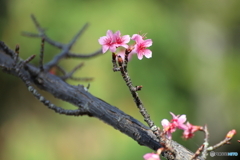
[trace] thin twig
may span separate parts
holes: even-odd
[[[44,45],[45,39],[43,36],[41,43],[40,57],[39,64],[40,71],[43,72],[44,70],[43,64],[44,50]]]
[[[113,70],[114,72],[119,71],[120,71],[120,69],[117,65],[116,58],[117,57],[115,53],[112,53],[112,58]]]
[[[13,68],[14,66],[15,68],[15,66],[17,63],[19,59],[19,52],[20,48],[19,45],[16,45],[15,50],[15,55],[13,60],[14,60]]]
[[[89,25],[87,22],[80,30],[72,39],[66,46],[66,48],[70,49],[80,36],[82,35]]]
[[[31,33],[23,31],[22,34],[24,36],[34,38],[40,38],[44,37],[46,42],[53,46],[57,48],[62,49],[62,48],[64,44],[61,43],[53,40],[48,37],[45,33],[46,32],[41,32],[37,34],[33,33]]]
[[[68,55],[67,53],[66,58],[78,58],[85,59],[94,57],[99,55],[102,54],[102,50],[97,50],[96,52],[89,54],[81,54],[83,53],[80,54],[68,52]]]
[[[64,45],[61,52],[57,55],[49,62],[47,64],[46,63],[44,67],[47,71],[59,62],[59,60],[65,57],[66,57],[72,46],[76,41],[78,37],[82,34],[85,29],[87,28],[88,24],[85,24],[82,28],[73,38],[68,44]]]
[[[64,75],[68,74],[67,73],[61,66],[57,65],[55,67]]]
[[[150,118],[150,116],[147,112],[146,108],[144,107],[142,102],[138,95],[137,91],[141,89],[142,88],[141,86],[133,87],[130,77],[128,74],[127,70],[127,66],[123,67],[124,66],[123,62],[124,64],[123,58],[122,60],[121,56],[118,56],[118,62],[120,69],[121,74],[132,95],[137,106],[141,114],[144,118],[145,123],[146,122],[153,132],[159,139],[160,142],[160,139],[159,132],[158,128]],[[112,61],[114,62],[114,60],[112,57]],[[115,66],[115,64],[112,65]]]
[[[225,138],[225,139],[213,146],[208,147],[207,150],[210,151],[214,150],[226,144],[230,144],[230,141],[235,134],[236,134],[236,130],[234,128],[233,130],[229,131]]]
[[[87,55],[85,54],[79,54],[70,52],[70,49],[72,46],[76,41],[83,33],[87,28],[89,24],[87,22],[80,30],[72,39],[68,44],[64,44],[53,40],[48,37],[45,33],[45,29],[42,28],[34,15],[31,15],[31,19],[33,20],[34,24],[37,29],[39,33],[38,34],[26,32],[22,32],[22,34],[23,36],[39,38],[39,37],[44,38],[46,42],[47,42],[51,45],[63,50],[65,51],[60,53],[63,54],[65,53],[65,56],[62,57],[71,58],[90,58],[101,54],[102,52],[101,50],[97,50],[97,51]]]
[[[90,81],[94,78],[89,78],[85,77],[87,78],[81,77],[82,78],[78,77],[80,78],[76,77],[73,77],[73,75],[76,71],[82,67],[83,67],[84,63],[81,63],[75,67],[74,68],[71,72],[67,73],[66,72],[65,70],[60,67],[58,65],[59,70],[61,68],[61,71],[65,72],[64,76],[59,77],[64,80],[69,79],[71,79],[77,81]]]
[[[0,48],[2,48],[2,50],[12,58],[14,59],[15,55],[15,52],[10,49],[6,46],[4,42],[0,41]]]
[[[192,160],[196,159],[203,151],[204,149],[204,145],[201,145],[197,150],[194,155],[193,154]]]
[[[202,158],[206,159],[208,154],[207,147],[208,149],[209,143],[209,133],[207,125],[206,124],[203,128],[203,130],[205,134],[205,136],[203,146],[202,154]]]
[[[33,14],[31,14],[31,19],[32,19],[34,23],[36,28],[37,28],[40,35],[43,36],[40,34],[44,34],[44,30],[40,25]]]

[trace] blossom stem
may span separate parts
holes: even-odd
[[[229,132],[227,135],[224,140],[223,140],[217,144],[213,146],[208,147],[207,150],[210,151],[214,150],[226,144],[230,144],[230,141],[236,133],[236,130],[231,130],[230,133],[232,133],[231,136],[228,136]]]
[[[130,91],[135,103],[137,106],[141,114],[144,118],[145,123],[146,122],[153,132],[158,138],[160,140],[158,127],[154,124],[154,122],[150,119],[150,115],[147,112],[147,111],[138,95],[137,91],[139,91],[142,87],[143,86],[138,86],[134,87],[131,81],[131,79],[127,71],[127,66],[128,58],[126,58],[127,56],[130,52],[128,54],[128,52],[126,49],[124,62],[120,55],[116,58],[118,58],[118,63],[121,74],[124,80]],[[116,71],[116,68],[113,68],[114,71]],[[112,65],[115,66],[115,64]]]
[[[119,71],[120,71],[120,70],[117,65],[116,58],[116,54],[114,53],[112,53],[112,58],[113,70],[114,72]]]

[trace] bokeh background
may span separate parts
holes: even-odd
[[[129,73],[135,85],[143,85],[143,89],[139,94],[154,121],[158,126],[163,118],[171,119],[170,111],[176,114],[186,114],[189,122],[196,125],[208,125],[210,134],[210,144],[215,144],[223,139],[228,131],[232,129],[239,130],[240,96],[240,1],[228,0],[196,1],[188,0],[184,1],[154,0],[142,1],[124,0],[120,1],[52,0],[33,1],[29,0],[0,0],[0,38],[13,50],[16,44],[20,44],[20,54],[23,59],[33,54],[39,54],[40,48],[40,39],[20,36],[22,31],[37,32],[30,18],[30,14],[34,14],[42,26],[47,29],[46,33],[53,39],[66,44],[86,22],[91,23],[89,27],[72,49],[75,53],[91,53],[101,48],[97,41],[99,37],[105,35],[108,28],[115,31],[119,30],[124,34],[147,33],[147,37],[153,40],[153,46],[149,48],[153,51],[153,58],[139,61],[135,55],[129,64]],[[0,160],[31,160],[35,159],[50,160],[75,160],[79,159],[94,160],[104,160],[141,159],[145,153],[152,152],[149,148],[139,145],[130,138],[95,118],[83,117],[71,117],[57,114],[43,105],[30,94],[23,83],[17,78],[0,71]],[[94,58],[86,60],[76,59],[69,59],[61,61],[60,65],[69,71],[83,61],[86,65],[74,75],[78,77],[93,77],[90,90],[92,94],[108,102],[144,123],[119,73],[112,73],[111,53],[109,52]],[[181,138],[182,132],[173,133],[173,138],[194,152],[202,143],[204,137],[202,133],[196,133],[194,138],[186,141]],[[236,140],[240,138],[238,133],[234,138],[231,145],[225,146],[217,150],[228,152],[237,151],[240,155],[240,147]],[[45,63],[60,51],[46,43],[45,50]],[[67,108],[76,108],[68,103],[55,99],[47,93],[41,92],[57,105]],[[87,82],[77,82],[69,80],[67,82],[73,85],[82,84],[87,85]],[[233,157],[215,157],[210,159],[233,159]],[[38,64],[38,57],[32,63]]]

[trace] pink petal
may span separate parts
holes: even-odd
[[[143,56],[143,54],[139,52],[138,54],[137,52],[137,56],[139,60],[142,60]]]
[[[147,58],[151,58],[152,56],[152,51],[148,49],[145,49],[144,52],[145,57]]]
[[[135,42],[139,43],[143,42],[143,40],[142,36],[138,34],[134,34],[131,39],[137,41]]]
[[[123,45],[119,45],[125,48],[128,48],[128,45],[126,44],[121,44]]]
[[[161,122],[161,123],[163,127],[163,128],[168,127],[170,123],[167,119],[163,119]]]
[[[120,37],[121,33],[119,30],[115,32],[114,36],[116,37]]]
[[[98,40],[98,41],[100,45],[104,45],[105,43],[106,36],[102,36],[104,37],[100,37]]]
[[[144,47],[150,47],[152,44],[152,40],[150,39],[148,39],[143,42],[144,43]]]
[[[109,46],[107,45],[103,45],[102,48],[102,53],[105,53],[109,48]]]
[[[112,38],[113,40],[114,36],[114,35],[112,31],[110,30],[108,30],[106,34],[108,38]]]
[[[186,115],[181,115],[178,119],[179,124],[180,123],[184,123],[185,122],[187,118],[186,119]]]
[[[173,119],[175,119],[179,117],[174,114],[175,113],[170,112],[171,116],[172,114]]]
[[[110,47],[109,45],[109,49],[111,52],[115,52],[116,50],[116,46],[115,45],[111,45]]]
[[[122,39],[123,43],[128,43],[130,40],[130,36],[129,35],[126,35],[122,36]]]

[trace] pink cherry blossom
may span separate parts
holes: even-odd
[[[110,30],[108,30],[106,34],[106,36],[100,37],[98,41],[99,41],[100,45],[102,45],[102,52],[105,53],[108,49],[112,52],[115,52],[116,50],[115,37],[112,31]]]
[[[171,112],[169,113],[171,114],[173,118],[170,122],[167,119],[163,119],[161,122],[161,123],[163,127],[164,131],[169,139],[173,138],[172,137],[172,133],[176,131],[177,127],[179,129],[183,129],[183,130],[187,128],[185,124],[184,124],[186,120],[186,115],[180,115],[182,116],[177,115],[177,116]]]
[[[120,47],[121,46],[125,48],[128,48],[128,44],[127,46],[126,42],[127,44],[130,40],[130,36],[129,35],[125,35],[121,37],[121,35],[120,31],[118,31],[114,34],[115,38],[115,43],[116,47]]]
[[[188,122],[187,122],[185,130],[184,128],[183,138],[188,139],[193,137],[195,135],[193,133],[199,130],[202,130],[202,127],[200,126],[195,126],[191,124]]]
[[[166,119],[163,119],[161,122],[161,123],[163,127],[163,129],[169,139],[173,138],[172,137],[172,133],[176,131],[176,127]]]
[[[186,125],[184,124],[186,120],[186,115],[181,115],[180,118],[178,114],[177,116],[175,115],[171,112],[169,113],[172,115],[173,119],[171,121],[175,127],[179,129],[183,129],[183,131],[186,127]]]
[[[142,157],[146,160],[160,160],[160,158],[158,154],[152,153],[148,153],[146,154]]]
[[[110,30],[108,30],[106,34],[106,36],[100,37],[98,41],[99,41],[100,45],[102,45],[102,52],[105,53],[108,49],[112,52],[115,52],[117,47],[120,47],[121,46],[125,48],[128,48],[128,45],[125,43],[128,43],[130,41],[130,37],[131,36],[127,35],[121,37],[121,35],[120,31],[118,31],[115,33],[114,33]]]
[[[143,37],[142,36],[138,34],[134,34],[131,39],[135,41],[136,41],[136,43],[132,52],[135,53],[137,53],[138,58],[140,61],[143,57],[144,55],[147,58],[151,58],[152,56],[152,51],[148,49],[145,48],[152,46],[150,45],[152,45],[152,41],[151,39],[143,40]]]

